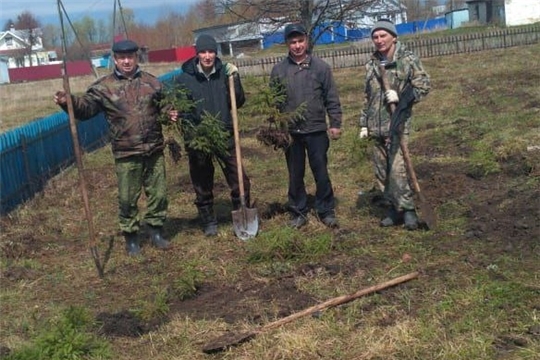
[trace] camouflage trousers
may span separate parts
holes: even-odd
[[[387,200],[392,203],[396,210],[414,210],[413,192],[410,186],[402,153],[399,144],[399,138],[394,136],[391,145],[387,145],[384,138],[377,138],[373,150],[373,163],[377,184]],[[408,144],[409,137],[407,134],[403,134],[403,140]]]
[[[157,227],[163,226],[166,218],[168,205],[165,164],[163,152],[160,152],[149,156],[137,155],[115,160],[116,171],[118,187],[119,223],[121,231],[129,233],[138,232],[140,225],[140,217],[138,203],[143,189],[146,199],[146,212],[144,216],[144,222],[149,225]]]

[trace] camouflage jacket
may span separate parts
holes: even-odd
[[[164,149],[164,142],[161,125],[158,119],[161,110],[157,103],[160,99],[162,86],[159,80],[152,75],[139,69],[133,78],[126,78],[116,70],[93,83],[82,96],[72,96],[75,117],[80,120],[87,120],[103,111],[109,124],[109,130],[114,158],[122,158],[134,155],[149,155]]]
[[[365,96],[365,104],[360,116],[360,127],[367,127],[371,136],[378,137],[385,137],[389,135],[390,121],[391,117],[390,113],[390,109],[384,98],[384,94],[379,66],[380,53],[375,52],[370,60],[366,65],[366,77],[364,94]],[[403,45],[399,40],[396,45],[396,50],[394,54],[394,59],[387,60],[394,65],[386,68],[386,74],[390,87],[399,94],[409,82],[412,85],[415,99],[414,103],[418,102],[427,95],[431,88],[430,81],[430,77],[424,69],[420,59]],[[412,103],[409,108],[405,113],[404,118],[405,123],[404,132],[408,135],[410,128],[410,122],[412,114]]]

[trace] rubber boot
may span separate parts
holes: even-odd
[[[152,245],[161,250],[166,250],[170,248],[170,242],[163,237],[162,233],[162,229],[161,227],[157,227],[149,226],[148,228],[150,239]]]
[[[129,233],[123,232],[123,235],[125,239],[126,243],[126,251],[129,256],[135,256],[139,255],[141,250],[138,237],[138,233]]]
[[[294,229],[299,229],[303,227],[307,224],[308,221],[307,214],[295,213],[291,213],[291,219],[288,225]]]
[[[404,227],[408,230],[416,230],[419,226],[417,214],[416,214],[415,210],[406,210],[404,213]]]
[[[402,214],[393,207],[392,206],[388,212],[387,212],[386,216],[382,221],[381,219],[380,226],[383,227],[389,227],[398,225],[402,223],[403,221],[403,214]]]
[[[217,225],[218,225],[216,216],[213,209],[213,206],[209,205],[205,206],[198,207],[199,216],[200,216],[203,227],[203,231],[205,236],[217,236]]]
[[[334,212],[330,212],[323,216],[322,217],[319,213],[318,215],[321,222],[325,225],[330,228],[339,228],[339,223]]]

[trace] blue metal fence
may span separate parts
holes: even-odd
[[[74,163],[75,158],[68,116],[65,112],[59,112],[49,116],[8,131],[0,135],[0,214],[6,214],[41,190],[48,180],[65,168]],[[93,118],[77,123],[77,129],[80,147],[86,151],[92,151],[104,145],[108,140],[108,125],[103,113]],[[181,73],[180,69],[162,75],[158,78],[162,81],[168,81],[175,75]]]
[[[0,186],[1,201],[0,206],[0,213],[5,214],[24,201],[30,198],[37,192],[41,190],[48,179],[55,175],[61,170],[74,162],[74,152],[69,123],[68,115],[62,111],[21,127],[9,131],[0,135],[0,173],[1,177]],[[80,146],[86,151],[92,150],[102,145],[107,137],[107,123],[103,114],[99,115],[87,121],[77,123]]]
[[[316,45],[341,43],[347,41],[356,41],[370,37],[371,28],[346,29],[344,25],[337,22],[335,22],[330,29],[326,29],[326,24],[318,28],[314,29],[314,37],[317,37]],[[421,32],[447,28],[446,18],[442,17],[423,21],[416,21],[395,25],[400,36]],[[275,44],[284,44],[284,36],[283,32],[277,32],[263,35],[263,47],[268,48]]]

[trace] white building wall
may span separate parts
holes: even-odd
[[[506,25],[509,26],[531,24],[536,22],[540,22],[540,0],[505,0],[505,15]]]

